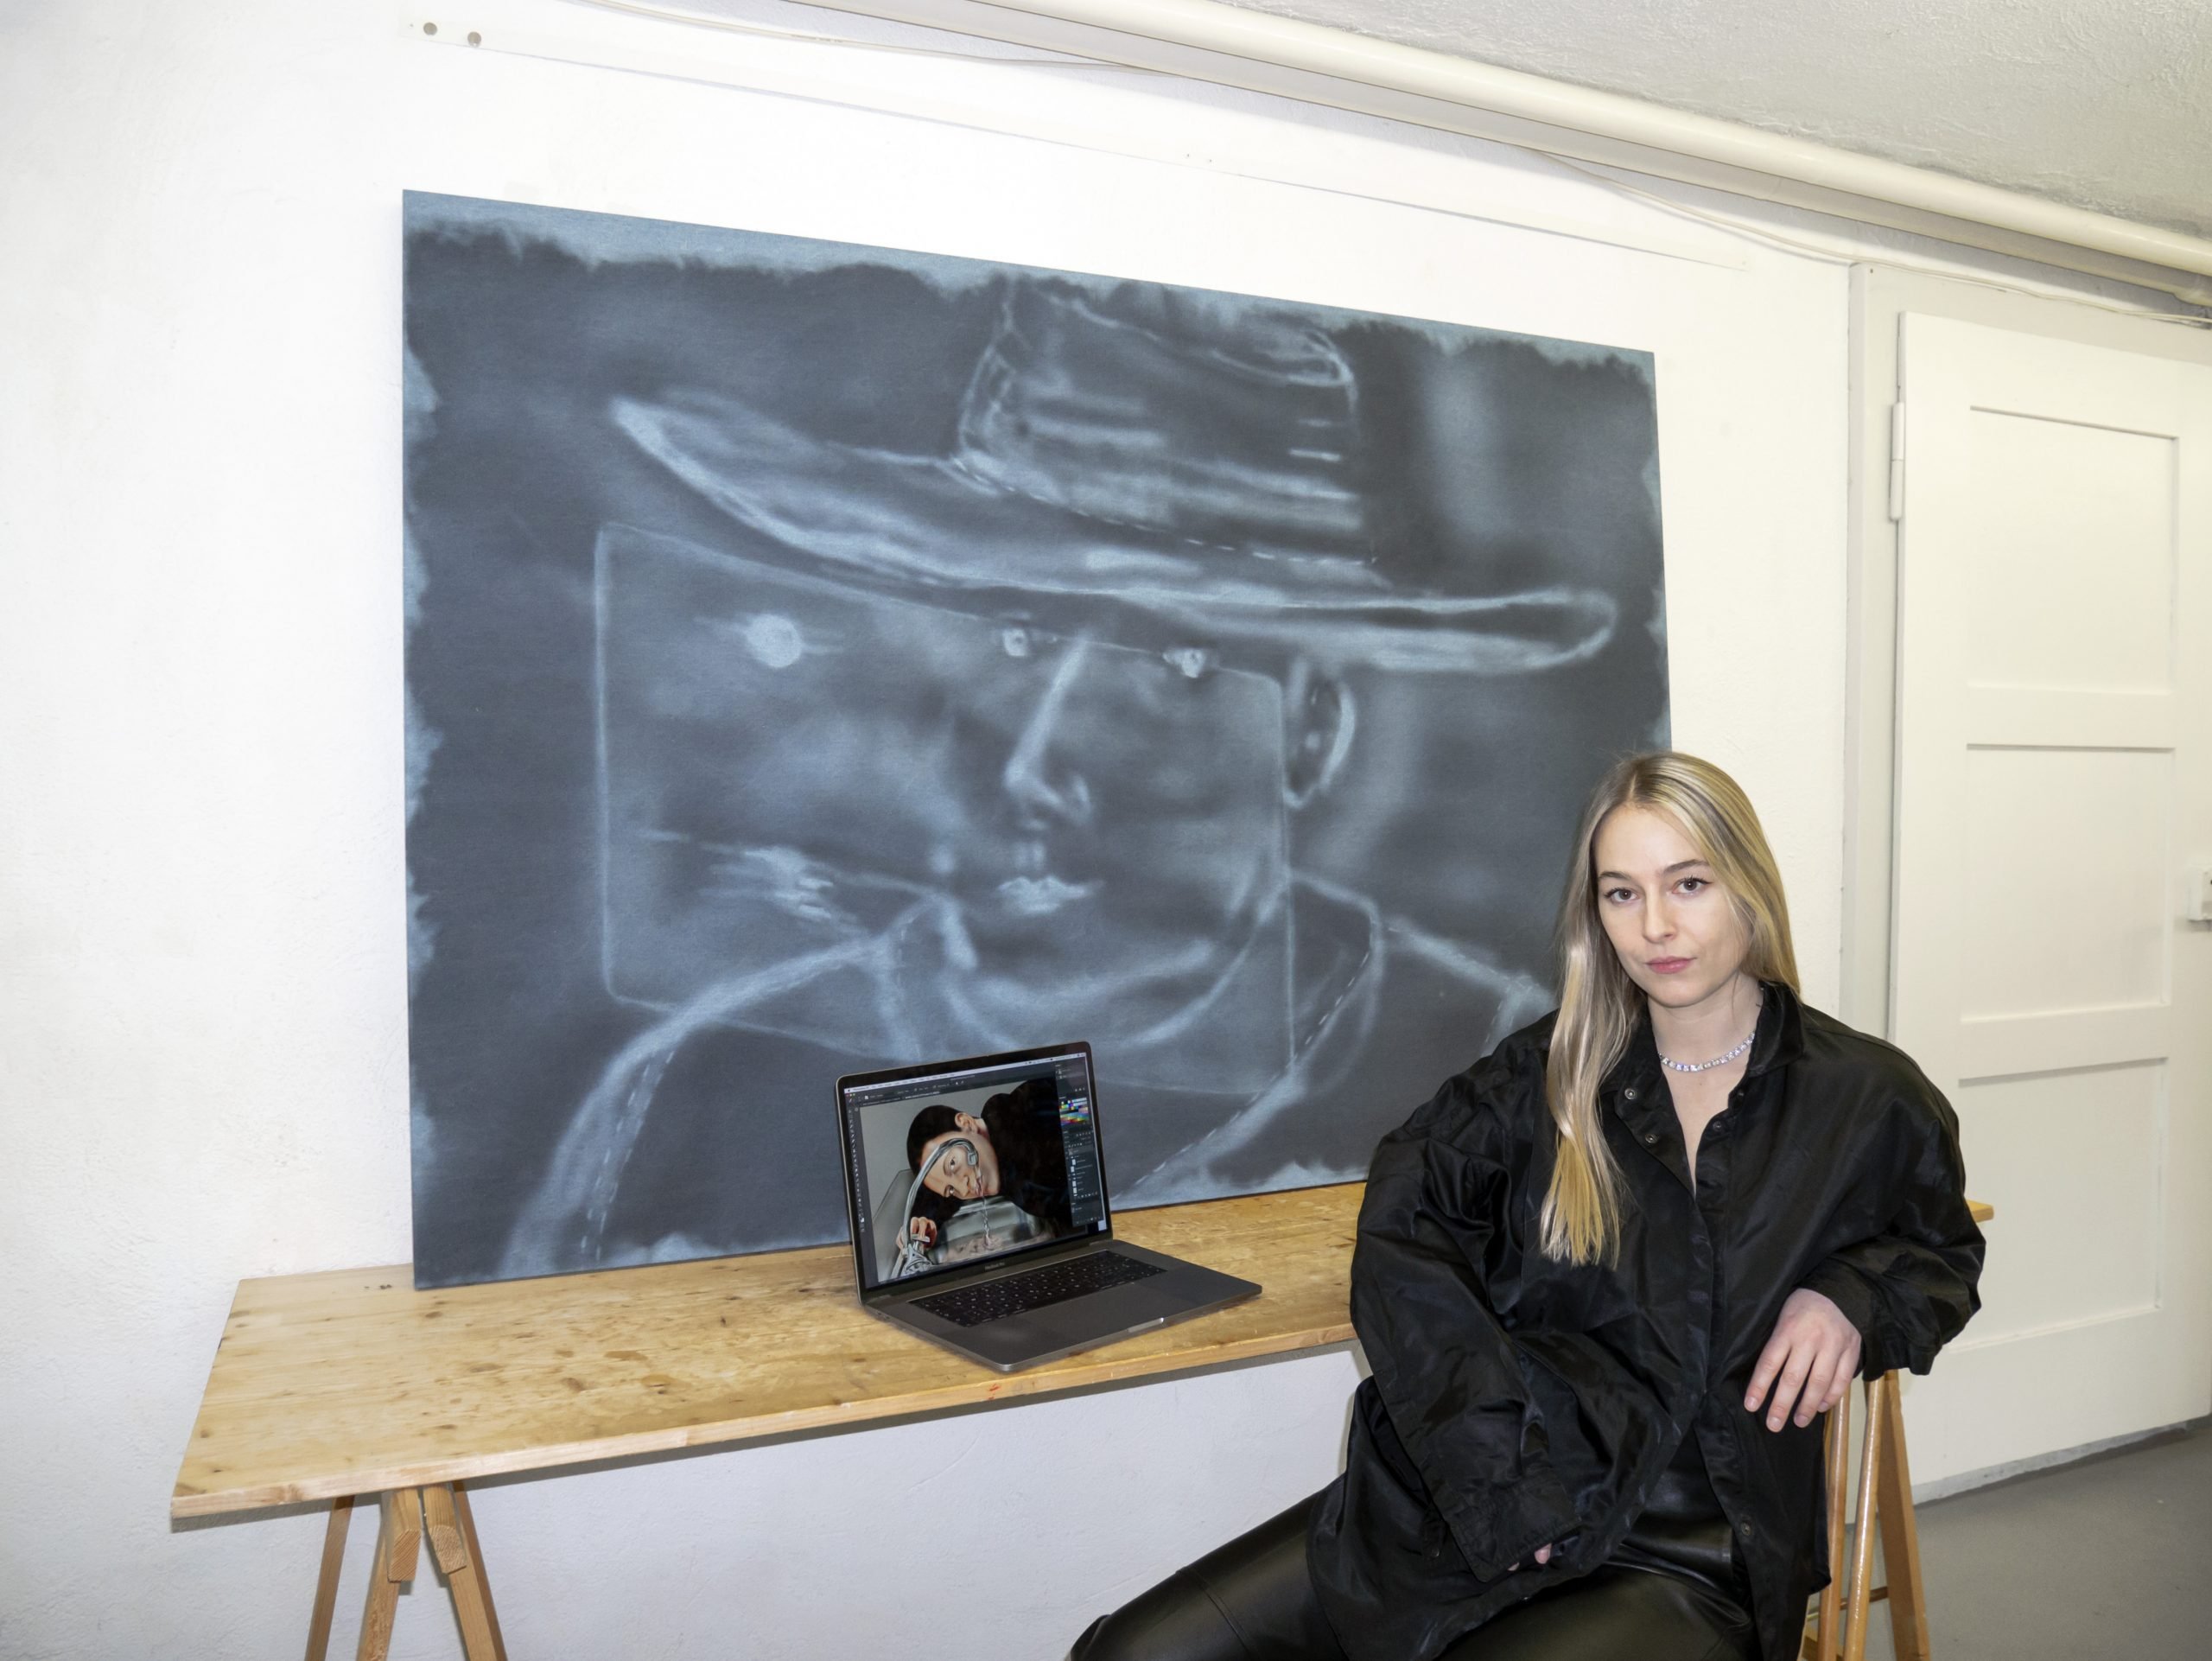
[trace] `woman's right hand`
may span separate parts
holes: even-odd
[[[933,1248],[937,1239],[937,1225],[932,1219],[918,1216],[909,1219],[907,1225],[908,1238],[921,1250],[926,1251]]]
[[[1548,1562],[1554,1549],[1549,1543],[1538,1548],[1533,1555],[1533,1559],[1536,1565],[1542,1566]],[[1518,1561],[1510,1566],[1508,1573],[1516,1572],[1522,1565]]]

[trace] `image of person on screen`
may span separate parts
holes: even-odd
[[[1382,495],[1381,452],[1434,424],[1473,445],[1503,412],[1455,406],[1471,377],[1414,340],[1395,415],[1370,408],[1355,360],[1382,349],[1315,327],[1294,309],[1136,285],[1096,290],[1041,278],[1014,283],[950,417],[949,454],[874,449],[803,430],[747,399],[686,387],[611,401],[612,423],[692,498],[682,533],[608,522],[597,540],[601,967],[615,1002],[653,1013],[582,1098],[512,1237],[505,1272],[716,1248],[724,1221],[678,1219],[669,1200],[726,1125],[704,1052],[765,1056],[781,1041],[821,1056],[825,1077],[862,1058],[990,1053],[1080,1032],[1111,1060],[1116,1197],[1134,1205],[1355,1176],[1382,1125],[1375,1115],[1467,1039],[1499,1036],[1542,1006],[1540,921],[1522,931],[1522,865],[1548,851],[1581,782],[1507,774],[1522,733],[1560,721],[1559,683],[1596,674],[1656,706],[1654,589],[1620,592],[1611,548],[1656,534],[1643,473],[1605,487],[1613,515],[1570,560],[1503,533],[1478,561],[1427,542],[1421,521],[1517,515],[1516,492],[1551,490],[1567,529],[1590,493],[1526,460],[1474,505]],[[1648,411],[1647,389],[1623,372],[1620,406]]]
[[[907,1131],[908,1168],[918,1174],[924,1193],[912,1200],[908,1236],[925,1251],[937,1244],[942,1225],[969,1204],[999,1197],[1043,1224],[1052,1237],[1073,1231],[1067,1165],[1057,1094],[1051,1080],[1034,1078],[988,1098],[979,1117],[934,1103],[917,1111]]]

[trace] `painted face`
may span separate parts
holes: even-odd
[[[1001,1172],[995,1149],[981,1121],[969,1114],[957,1115],[957,1128],[930,1140],[922,1149],[922,1164],[927,1170],[924,1185],[935,1193],[966,1202],[995,1195],[1000,1191]],[[929,1161],[941,1149],[944,1152],[932,1167]]]
[[[1639,806],[1615,808],[1601,823],[1592,845],[1597,907],[1608,939],[1631,979],[1655,1003],[1678,1012],[1691,1013],[1737,993],[1750,940],[1734,905],[1713,869],[1672,819]]]
[[[1076,1028],[1173,1049],[1158,1067],[1180,1079],[1215,1062],[1211,1031],[1268,1034],[1272,1019],[1286,1047],[1288,868],[1285,694],[1276,678],[1220,665],[1201,646],[1144,650],[887,597],[861,586],[704,553],[618,529],[605,538],[599,602],[609,694],[602,721],[608,978],[618,996],[658,1005],[682,1004],[702,985],[753,975],[765,994],[733,1019],[846,1048],[880,1049],[874,997],[842,985],[795,999],[776,991],[896,934],[901,996],[926,1003],[929,1024],[981,1051],[1007,1033]],[[1220,1087],[1257,1090],[1287,1057],[1253,1043],[1259,1077],[1223,1077]]]

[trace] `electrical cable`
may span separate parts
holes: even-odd
[[[2041,291],[1995,278],[1904,258],[1844,254],[1722,214],[1700,209],[1628,183],[1597,168],[1538,146],[1497,140],[1503,146],[1554,162],[1624,197],[1746,241],[1828,264],[1877,264],[1893,269],[1936,277],[2023,297],[2060,300],[2139,320],[2175,322],[2198,328],[2212,328],[2212,312],[2165,312],[2123,304],[2078,293]],[[792,42],[1012,67],[1116,71],[1147,77],[1180,79],[1173,72],[1077,56],[1020,57],[799,32],[647,3],[643,0],[584,0],[594,7],[666,22]]]
[[[2201,328],[2212,328],[2212,314],[2167,312],[2121,304],[2074,292],[2046,293],[1993,277],[1894,257],[1844,254],[1725,215],[1669,200],[1658,193],[1637,187],[1580,161],[1529,146],[1516,145],[1527,153],[1540,156],[1618,194],[1732,236],[1821,263],[1847,266],[1862,262],[1938,277],[2030,298],[2053,299],[2083,305],[2139,320],[2177,322]]]

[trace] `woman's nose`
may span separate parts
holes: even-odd
[[[1663,899],[1655,897],[1647,902],[1643,909],[1643,933],[1648,939],[1660,941],[1670,938],[1674,932],[1670,910]]]

